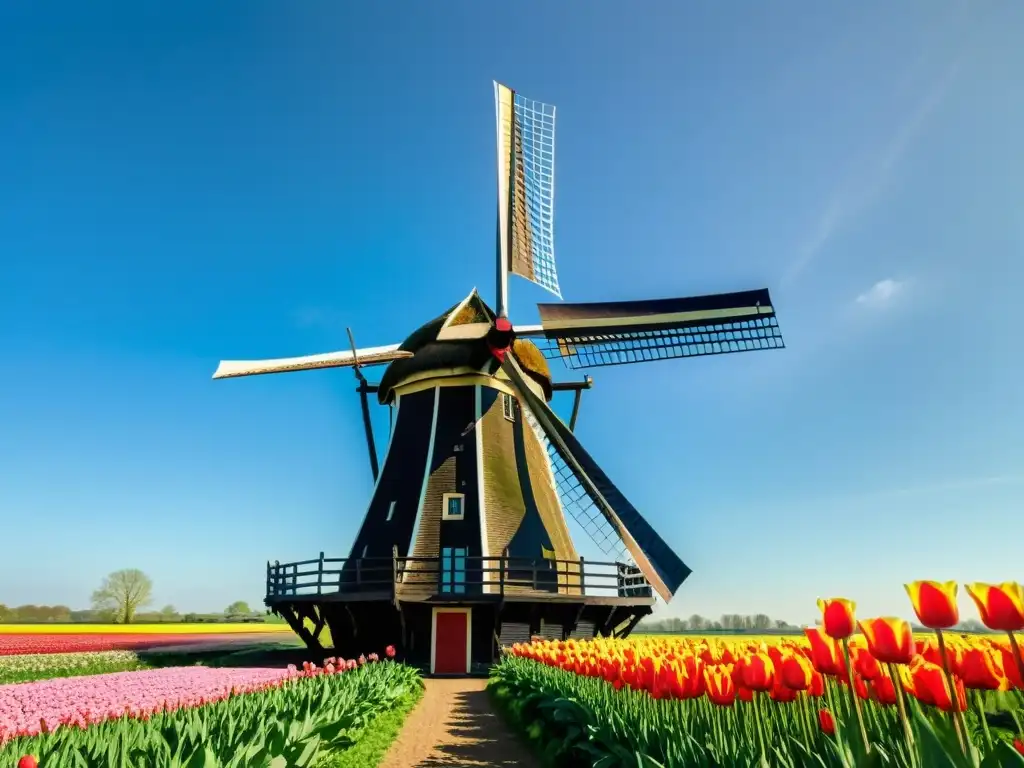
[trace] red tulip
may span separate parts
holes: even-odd
[[[887,675],[883,675],[873,682],[873,690],[876,700],[884,706],[894,706],[897,702],[897,693],[891,678]]]
[[[840,640],[850,637],[853,633],[856,625],[855,618],[855,602],[843,598],[834,598],[830,599],[818,599],[817,603],[819,608],[822,612],[823,620],[822,624],[825,632],[829,637]]]
[[[1024,681],[1014,653],[1008,644],[994,644],[994,649],[998,651],[1002,659],[1004,670],[1012,686],[1018,690],[1024,690]]]
[[[385,655],[389,658],[394,658],[396,655],[396,648],[392,645],[388,645],[385,649]]]
[[[1003,658],[987,648],[972,647],[963,651],[957,666],[958,675],[963,679],[965,687],[978,690],[1008,690],[1010,686],[1003,664]]]
[[[769,691],[773,688],[775,672],[774,665],[770,657],[762,653],[753,653],[745,659],[742,668],[743,685],[753,691]]]
[[[819,718],[819,724],[821,729],[825,734],[830,736],[835,734],[835,724],[834,719],[830,711],[826,709],[821,709],[818,714]]]
[[[862,620],[858,624],[867,641],[868,649],[873,657],[882,663],[909,664],[916,653],[915,643],[910,625],[903,619],[892,617],[885,617]]]
[[[807,691],[808,696],[815,697],[820,697],[824,696],[825,688],[824,678],[821,673],[814,669],[812,676],[810,685]]]
[[[807,690],[811,685],[814,672],[812,665],[803,655],[790,652],[785,652],[782,657],[781,664],[777,665],[776,669],[778,676],[786,687],[795,691]]]
[[[707,696],[714,704],[724,707],[732,706],[737,694],[736,687],[731,676],[731,669],[727,667],[717,667],[705,666],[703,673]]]
[[[854,669],[860,676],[869,681],[874,681],[883,675],[879,662],[876,657],[872,655],[868,649],[858,646],[851,645],[850,652]]]
[[[21,757],[18,763],[18,768],[38,768],[38,764],[35,757],[31,755],[26,755]]]
[[[957,602],[958,582],[916,581],[905,585],[916,615],[923,626],[933,629],[948,629],[959,623],[959,612]]]
[[[840,649],[838,643],[827,635],[822,627],[805,627],[804,631],[810,645],[811,660],[815,669],[822,674],[833,676],[845,677],[845,662]]]
[[[1024,588],[1017,582],[1006,582],[998,585],[979,583],[966,584],[966,590],[977,606],[982,622],[991,629],[1009,632],[1024,630]]]
[[[1024,755],[1024,742],[1019,738],[1014,740],[1013,746],[1020,754]]]
[[[966,694],[962,680],[954,679],[955,692],[951,693],[943,671],[941,667],[926,661],[921,661],[911,666],[911,672],[915,697],[924,703],[935,706],[944,711],[952,711],[955,705],[956,710],[962,712],[967,709]],[[953,700],[954,694],[956,701]]]

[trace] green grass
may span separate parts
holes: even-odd
[[[31,654],[6,656],[0,657],[0,684],[22,683],[48,679],[82,676],[147,669],[148,665],[133,652],[115,651],[90,654]]]
[[[407,717],[422,697],[423,691],[421,686],[410,695],[403,698],[401,702],[392,710],[379,716],[365,728],[359,739],[351,747],[328,755],[318,763],[318,768],[375,768],[380,762],[401,731]]]

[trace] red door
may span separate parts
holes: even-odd
[[[435,659],[434,668],[434,674],[467,674],[467,641],[468,613],[462,612],[439,612],[434,615],[436,624],[433,653]]]

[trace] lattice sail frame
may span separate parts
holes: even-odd
[[[713,355],[765,349],[785,348],[777,318],[770,316],[702,326],[622,332],[618,333],[532,338],[547,359],[561,359],[569,369],[578,369],[668,359]]]
[[[495,91],[501,177],[504,195],[499,191],[499,204],[512,215],[506,225],[510,231],[510,249],[508,255],[508,271],[536,283],[561,299],[554,254],[554,184],[555,106],[526,98],[499,83],[495,83]]]
[[[626,547],[620,535],[609,522],[571,469],[561,457],[530,409],[521,401],[520,407],[526,421],[544,448],[548,461],[553,487],[564,511],[571,515],[598,548],[614,561],[635,566],[635,560]]]

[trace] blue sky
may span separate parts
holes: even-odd
[[[351,371],[326,371],[211,382],[218,360],[303,354],[344,348],[349,324],[362,346],[392,343],[478,285],[491,299],[495,176],[492,78],[558,107],[556,252],[567,301],[644,298],[771,287],[788,346],[785,351],[596,370],[577,429],[588,448],[695,571],[669,609],[681,615],[762,612],[793,621],[812,621],[818,595],[855,597],[865,613],[909,613],[901,583],[912,578],[1020,580],[1024,500],[1024,394],[1016,309],[1024,279],[1024,172],[1022,91],[1024,4],[915,1],[899,3],[648,4],[520,3],[507,13],[488,2],[408,3],[400,7],[339,3],[8,3],[0,7],[0,462],[0,602],[83,605],[108,570],[141,566],[155,579],[155,603],[202,610],[261,599],[265,560],[347,555],[372,485]],[[510,297],[513,321],[532,323],[545,292],[517,278]]]

